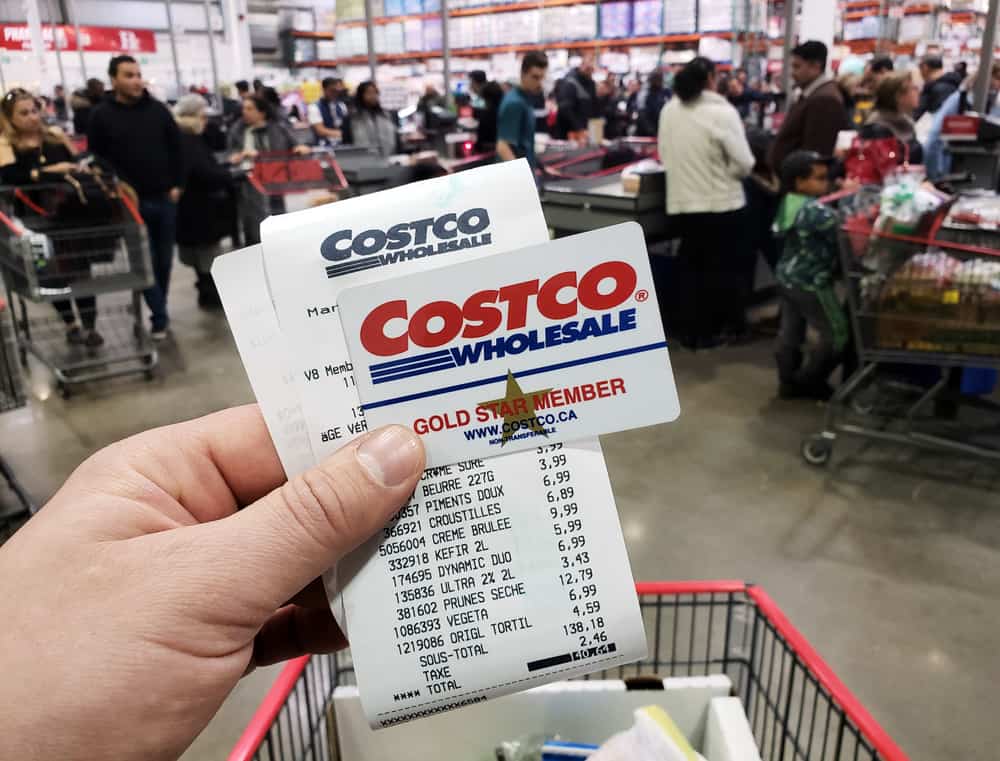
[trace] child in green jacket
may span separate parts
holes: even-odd
[[[840,362],[848,342],[849,328],[847,318],[834,289],[835,275],[839,266],[837,232],[838,220],[833,211],[817,200],[829,191],[829,160],[812,151],[795,151],[783,161],[780,174],[785,191],[775,222],[776,232],[784,238],[783,249],[776,268],[781,304],[781,324],[776,354],[779,376],[779,396],[784,399],[805,398],[827,400],[833,393],[827,379]],[[819,335],[819,346],[803,361],[802,347],[805,341],[807,326],[812,326]]]

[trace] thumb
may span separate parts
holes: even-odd
[[[317,466],[297,476],[263,498],[230,517],[201,526],[216,533],[211,544],[226,557],[225,568],[243,582],[235,587],[272,612],[381,528],[413,492],[425,463],[422,441],[410,430],[401,426],[388,426],[350,443]]]

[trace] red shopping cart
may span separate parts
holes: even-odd
[[[907,761],[907,757],[838,678],[763,589],[740,581],[642,582],[636,585],[651,654],[643,661],[596,674],[590,678],[623,679],[639,676],[691,676],[725,674],[731,679],[734,694],[741,699],[762,757],[771,761]],[[229,757],[229,761],[280,761],[306,759],[314,761],[336,758],[336,730],[329,716],[335,687],[355,683],[349,653],[299,658],[286,664]]]
[[[275,196],[317,190],[332,192],[338,192],[347,188],[348,183],[332,152],[327,149],[317,148],[307,154],[299,154],[280,152],[262,153],[255,157],[247,178],[256,190],[263,195]]]

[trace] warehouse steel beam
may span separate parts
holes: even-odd
[[[373,20],[371,0],[364,0],[364,12],[367,47],[368,60],[370,71],[370,77],[371,81],[376,82],[377,58],[374,43]]]
[[[980,62],[974,89],[974,107],[977,112],[984,114],[988,111],[989,106],[988,101],[991,82],[991,72],[994,59],[994,49],[996,42],[996,34],[998,19],[998,7],[1000,0],[990,0],[986,21],[986,25],[983,35]]]
[[[167,20],[170,45],[172,58],[176,81],[176,94],[179,98],[183,93],[183,88],[176,46],[175,32],[171,4],[171,0],[165,0],[165,5]]]

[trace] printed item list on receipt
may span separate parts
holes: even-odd
[[[333,608],[347,628],[364,711],[376,729],[557,679],[635,660],[645,655],[645,639],[603,456],[596,438],[579,442],[546,445],[521,453],[454,463],[427,471],[412,498],[382,532],[341,564],[338,573],[344,609]],[[294,392],[307,430],[309,459],[320,460],[366,428],[335,304],[343,288],[525,247],[548,237],[529,170],[522,162],[483,169],[269,220],[262,229],[264,267],[280,330],[280,348],[295,380]],[[426,226],[418,242],[419,225],[410,225],[410,248],[384,259],[330,248],[366,249],[389,243],[401,208],[418,220],[458,217],[462,209],[487,209],[490,232],[477,231],[466,246],[456,223]],[[257,383],[253,386],[268,417],[262,391],[275,397],[290,391]],[[236,336],[250,375],[255,375],[244,343]],[[300,440],[294,451],[298,471],[304,458]],[[389,231],[385,239],[358,234],[373,230]],[[340,236],[322,256],[324,242],[341,230]],[[438,231],[450,236],[443,241],[431,240]],[[257,372],[275,372],[256,363]]]

